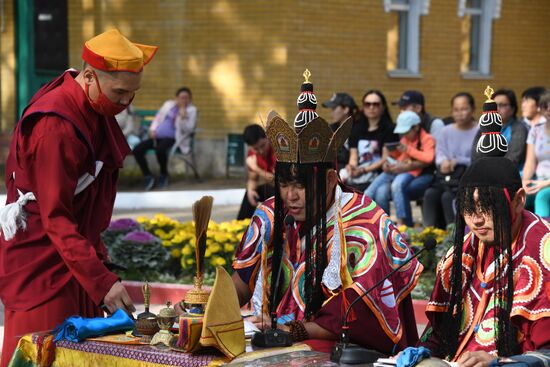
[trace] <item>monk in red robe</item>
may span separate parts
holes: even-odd
[[[100,237],[101,232],[108,226],[114,205],[118,172],[130,150],[114,116],[127,107],[140,87],[143,66],[149,62],[156,51],[156,47],[131,43],[115,29],[93,38],[85,43],[83,50],[84,67],[81,72],[70,70],[40,89],[30,101],[14,131],[6,167],[7,205],[0,210],[0,297],[5,306],[5,330],[0,367],[7,366],[20,336],[27,333],[52,329],[70,315],[94,317],[103,315],[102,306],[113,312],[119,307],[131,312],[135,311],[131,300],[117,275],[108,270],[105,264],[108,260],[107,251]]]

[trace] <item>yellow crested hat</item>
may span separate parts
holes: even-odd
[[[144,45],[131,42],[116,29],[112,29],[105,32],[92,38],[86,42],[83,47],[82,59],[91,66],[97,69],[109,72],[114,71],[125,71],[137,73],[141,72],[144,66],[150,62],[159,47]]]

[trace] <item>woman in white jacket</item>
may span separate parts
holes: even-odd
[[[197,119],[197,109],[192,103],[192,94],[190,89],[186,87],[182,87],[177,90],[175,99],[166,101],[157,113],[153,121],[149,130],[149,139],[144,140],[134,148],[133,153],[136,160],[145,178],[145,191],[151,190],[157,183],[157,187],[162,188],[168,184],[168,173],[167,168],[169,151],[176,144],[184,155],[189,153],[191,148],[191,135],[196,127]],[[156,181],[149,168],[145,156],[148,149],[155,149],[156,156],[160,167],[160,177]]]

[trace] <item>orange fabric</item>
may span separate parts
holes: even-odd
[[[405,137],[401,137],[400,144],[407,146],[407,151],[402,153],[397,152],[391,155],[398,161],[403,162],[409,160],[416,160],[429,165],[433,163],[435,158],[435,141],[431,135],[427,133],[422,129],[420,129],[420,135],[415,139],[411,141]],[[422,171],[422,169],[417,169],[409,172],[414,176],[418,176]],[[420,145],[420,149],[416,149],[418,145]]]
[[[131,42],[116,29],[112,29],[101,34],[85,42],[82,55],[82,59],[94,68],[105,71],[125,71],[138,73],[142,70],[144,66],[150,62],[159,47],[154,46],[144,45]]]

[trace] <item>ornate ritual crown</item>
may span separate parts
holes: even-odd
[[[496,102],[492,100],[493,90],[490,86],[487,86],[484,93],[487,98],[483,106],[483,112],[479,119],[479,126],[481,135],[476,148],[477,152],[484,154],[486,156],[502,156],[508,151],[508,143],[505,137],[501,133],[502,125],[503,123],[502,118],[498,112]]]
[[[329,124],[316,114],[317,101],[313,89],[313,85],[309,80],[311,74],[307,68],[303,74],[305,80],[301,87],[301,92],[297,100],[299,111],[294,120],[294,126],[289,125],[281,116],[272,110],[268,115],[266,133],[275,152],[278,162],[297,163],[309,163],[332,162],[336,160],[338,151],[350,135],[352,124],[351,117],[344,121],[334,133]]]

